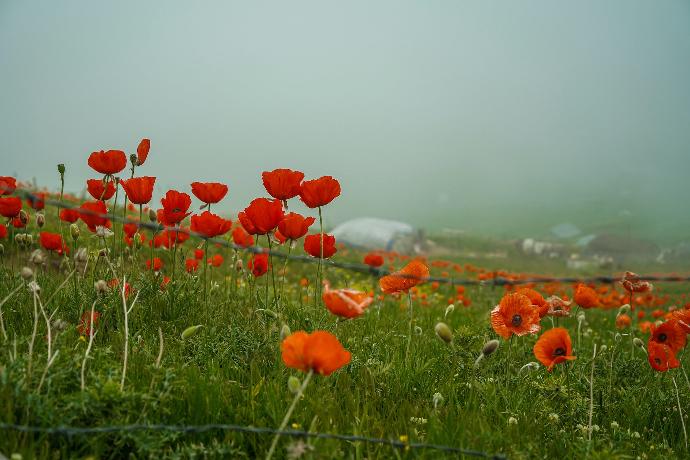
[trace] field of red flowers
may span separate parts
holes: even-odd
[[[616,274],[616,283],[527,282],[531,274],[489,270],[457,260],[435,260],[383,251],[360,253],[341,246],[324,226],[324,216],[344,191],[332,175],[312,179],[297,170],[277,169],[256,174],[266,190],[235,216],[222,215],[229,183],[192,182],[187,190],[168,190],[159,202],[152,199],[157,178],[145,168],[151,145],[146,138],[129,157],[123,150],[98,151],[84,156],[95,177],[86,181],[87,198],[35,189],[10,177],[0,177],[0,258],[0,453],[16,458],[453,458],[459,453],[421,445],[473,450],[474,455],[516,458],[688,458],[687,411],[690,401],[690,381],[685,370],[687,335],[690,331],[690,304],[684,284],[650,282],[630,271]],[[193,432],[140,429],[71,434],[21,431],[27,427],[95,428],[160,424],[180,426],[223,424],[269,429],[264,432],[219,429]],[[365,436],[388,442],[318,437],[307,433]],[[312,215],[289,211],[298,200]],[[56,178],[64,185],[66,165],[58,165]]]

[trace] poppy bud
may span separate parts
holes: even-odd
[[[645,349],[644,348],[644,343],[640,338],[636,337],[633,340],[633,344],[639,348]]]
[[[64,175],[66,170],[64,164],[61,163],[57,165],[57,169],[60,174],[60,175]]]
[[[421,327],[419,326],[415,326],[414,331],[416,335],[422,335],[423,331]]]
[[[101,248],[98,252],[98,257],[107,257],[108,253],[108,249],[106,248]]]
[[[20,274],[23,279],[27,281],[33,277],[33,272],[31,268],[25,266],[21,269]]]
[[[19,246],[19,247],[23,247],[24,245],[24,234],[20,234],[15,234],[14,238],[15,244]]]
[[[32,253],[30,257],[30,262],[36,265],[41,265],[43,264],[45,259],[41,250],[37,249],[32,252]]]
[[[0,256],[3,256],[4,254],[4,245],[0,244]]]
[[[435,409],[444,402],[444,397],[438,392],[433,395],[432,399],[434,407],[434,409]]]
[[[36,215],[36,223],[39,228],[42,228],[45,224],[45,218],[44,214],[40,213]]]
[[[488,356],[495,352],[498,348],[500,343],[497,339],[493,339],[487,342],[486,342],[482,350],[482,354],[485,356]]]
[[[628,304],[626,304],[619,307],[617,317],[618,315],[627,314],[630,310],[630,305]]]
[[[280,335],[281,342],[283,340],[291,334],[291,331],[288,325],[287,324],[283,324],[281,328]]]
[[[536,362],[530,362],[521,367],[518,373],[520,374],[524,371],[531,371],[539,369],[540,365]]]
[[[29,217],[27,213],[23,210],[21,210],[19,214],[19,217],[22,224],[25,225],[28,223],[29,219]]]
[[[298,393],[301,386],[301,383],[299,379],[295,376],[290,376],[287,383],[288,389],[292,394],[296,394]]]
[[[451,343],[453,339],[453,335],[451,330],[448,325],[442,322],[438,322],[435,327],[435,331],[438,337],[446,343]]]
[[[24,234],[24,244],[28,247],[33,245],[33,235],[31,234]]]
[[[149,209],[148,215],[149,219],[150,222],[155,223],[157,222],[157,216],[156,212],[152,209]]]
[[[130,161],[133,166],[139,166],[139,163],[138,158],[136,154],[131,154],[130,157]]]
[[[237,272],[241,272],[243,269],[243,261],[240,259],[238,259],[235,264],[235,269]]]
[[[80,231],[79,227],[76,223],[72,223],[70,226],[70,234],[72,238],[72,239],[76,241],[79,237],[80,235]]]
[[[622,335],[620,333],[616,333],[614,336],[614,340],[617,342],[621,340],[622,339]]]
[[[453,312],[455,308],[454,304],[450,304],[446,307],[444,315],[444,319],[451,313]]]
[[[197,333],[199,329],[203,327],[203,325],[194,325],[196,326],[191,326],[187,328],[182,332],[181,336],[183,340],[185,340],[193,336]]]
[[[585,313],[581,311],[577,316],[578,323],[581,323],[585,321]]]
[[[107,283],[103,280],[101,279],[94,283],[94,287],[98,295],[99,294],[106,294],[108,291],[108,287]]]
[[[600,353],[602,353],[606,352],[607,348],[607,346],[606,345],[602,345],[600,349]]]

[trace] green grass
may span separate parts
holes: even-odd
[[[429,307],[415,300],[412,345],[409,360],[404,356],[408,335],[407,299],[377,301],[362,318],[339,322],[319,303],[315,304],[298,282],[301,277],[313,278],[315,266],[292,262],[286,284],[286,297],[263,312],[266,276],[252,290],[242,274],[234,288],[229,281],[232,253],[223,249],[226,262],[221,269],[210,270],[218,287],[211,291],[207,316],[200,280],[178,267],[174,301],[142,267],[144,260],[127,261],[128,280],[140,295],[129,319],[129,361],[124,391],[120,391],[124,343],[122,303],[116,291],[97,299],[92,280],[113,278],[104,264],[91,261],[86,275],[58,292],[47,308],[67,324],[54,338],[54,349],[60,350],[40,391],[36,391],[47,362],[46,324],[40,317],[31,373],[27,373],[29,343],[33,326],[33,295],[24,287],[1,308],[10,340],[0,339],[0,422],[31,425],[88,427],[130,424],[164,424],[185,425],[224,423],[277,428],[293,397],[286,386],[289,376],[305,376],[282,365],[279,347],[281,326],[286,323],[292,331],[324,329],[333,332],[352,354],[352,363],[328,377],[315,376],[287,426],[311,431],[359,435],[440,444],[504,454],[511,458],[687,458],[671,374],[675,375],[684,414],[690,407],[690,386],[680,369],[661,375],[651,370],[643,351],[632,347],[629,335],[616,338],[615,311],[587,311],[579,340],[575,318],[560,320],[571,332],[577,357],[567,373],[565,367],[519,373],[521,366],[535,360],[531,350],[537,337],[513,338],[475,368],[474,363],[485,341],[496,337],[488,322],[488,312],[504,292],[496,287],[467,288],[472,307],[458,307],[444,318],[449,286],[434,292],[428,285],[420,289],[428,295]],[[267,452],[272,436],[226,432],[192,434],[149,432],[81,436],[39,435],[1,431],[0,454],[20,453],[26,458],[262,458]],[[303,458],[456,458],[433,450],[397,450],[385,445],[310,439],[311,449]],[[80,370],[87,344],[76,330],[80,318],[95,300],[102,315],[86,371],[86,390],[80,390]],[[0,278],[0,299],[22,282],[17,273],[32,251],[15,253],[7,246]],[[333,287],[372,288],[372,278],[332,268],[325,272]],[[54,266],[37,270],[42,300],[48,300],[66,276]],[[607,348],[594,361],[594,404],[592,441],[587,440],[593,346]],[[443,320],[453,329],[454,341],[448,346],[434,335],[434,325]],[[181,331],[193,324],[204,324],[195,336],[182,341]],[[656,287],[676,300],[683,286],[666,285]],[[275,458],[285,458],[287,446],[298,441],[283,437]],[[164,352],[160,368],[154,366],[159,352],[159,327],[164,335]],[[168,264],[164,270],[169,274],[169,253],[156,251]],[[439,392],[444,400],[435,407],[433,397]],[[545,317],[541,326],[551,328],[551,320]],[[189,257],[193,241],[187,242],[185,252]]]

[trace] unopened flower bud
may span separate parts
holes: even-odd
[[[280,335],[280,337],[281,341],[288,337],[291,333],[290,327],[286,324],[283,324],[281,328]]]
[[[433,395],[432,400],[433,404],[435,409],[444,402],[444,398],[441,393],[438,393],[438,392]]]
[[[41,265],[44,263],[45,259],[41,250],[39,249],[35,249],[32,253],[30,257],[30,262],[36,265]]]
[[[40,213],[38,214],[36,214],[36,223],[39,228],[42,228],[45,224],[45,218],[44,214]]]
[[[99,294],[106,294],[108,291],[108,287],[107,283],[103,280],[101,279],[94,283],[94,287],[98,295]]]
[[[25,266],[21,269],[20,274],[23,279],[27,281],[33,277],[33,272],[31,268]]]
[[[61,163],[57,165],[57,169],[60,174],[60,175],[64,175],[66,170],[64,164]]]
[[[79,237],[80,235],[80,231],[79,227],[76,223],[72,223],[70,226],[70,234],[72,238],[72,239],[76,241]]]
[[[636,337],[633,340],[633,344],[639,348],[644,348],[644,343],[640,338]]]
[[[29,219],[29,217],[27,213],[23,210],[21,210],[19,214],[19,218],[22,224],[25,225],[28,223]]]
[[[238,259],[235,264],[235,269],[237,272],[241,272],[243,269],[243,261],[240,259]]]
[[[488,356],[495,352],[498,348],[500,343],[497,339],[493,339],[487,342],[486,342],[482,350],[482,354],[485,356]]]
[[[419,326],[415,326],[414,331],[416,335],[422,335],[423,331],[421,327]]]
[[[295,376],[290,376],[287,383],[288,389],[292,394],[296,394],[298,393],[301,386],[301,383],[299,379]]]
[[[626,304],[619,307],[617,316],[618,315],[626,314],[630,311],[630,307],[631,308],[629,304]]]
[[[438,322],[435,327],[435,331],[438,337],[446,343],[451,343],[453,339],[453,335],[451,330],[448,325],[442,322]]]
[[[149,221],[153,223],[157,222],[157,216],[156,212],[152,209],[149,209],[148,215],[149,219]]]
[[[24,234],[20,233],[16,234],[15,233],[14,239],[15,243],[19,246],[23,247],[24,245]]]
[[[450,304],[446,307],[444,315],[444,319],[447,318],[448,315],[453,312],[455,308],[454,304]]]
[[[203,325],[194,325],[196,326],[191,326],[187,328],[182,332],[181,336],[183,340],[185,340],[193,336],[197,333],[199,329],[203,327]]]

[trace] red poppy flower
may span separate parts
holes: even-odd
[[[379,254],[373,253],[368,253],[364,258],[364,263],[369,266],[373,268],[377,268],[383,265],[385,261],[383,257]]]
[[[152,195],[156,179],[155,177],[147,176],[142,176],[126,180],[121,180],[120,182],[125,191],[128,198],[131,203],[141,205],[149,203],[152,198]]]
[[[134,235],[138,230],[138,225],[130,222],[123,225],[123,230],[126,236],[132,238]]]
[[[80,320],[80,323],[77,329],[81,336],[90,336],[94,333],[94,329],[98,326],[99,320],[101,315],[98,311],[94,310],[92,315],[91,309],[83,313]]]
[[[538,310],[540,318],[544,317],[549,311],[549,306],[541,294],[535,290],[530,288],[521,288],[516,291],[516,293],[524,295],[529,298],[533,306]]]
[[[178,246],[188,240],[190,236],[188,232],[182,228],[176,231],[171,229],[167,229],[159,233],[154,239],[154,247],[158,248],[158,247],[162,246],[169,249],[178,244]]]
[[[259,253],[253,255],[248,264],[249,269],[255,277],[260,277],[267,273],[269,266],[269,259],[268,254],[263,253]]]
[[[224,198],[228,191],[228,186],[221,183],[212,183],[193,182],[191,185],[192,193],[201,201],[207,204],[212,204],[220,202]]]
[[[192,273],[197,271],[199,267],[199,260],[195,259],[186,259],[185,262],[185,266],[186,270],[188,273]]]
[[[17,216],[20,212],[22,207],[22,202],[20,198],[16,197],[0,197],[0,215],[7,218],[13,218]]]
[[[267,171],[262,173],[263,184],[267,191],[272,197],[282,201],[285,201],[300,194],[300,184],[304,178],[304,174],[298,171],[294,171],[290,169],[276,169],[269,172]]]
[[[100,200],[104,201],[108,200],[113,197],[116,191],[116,187],[114,181],[109,180],[105,183],[108,185],[104,185],[104,181],[100,179],[88,179],[87,182],[87,190],[92,197],[96,200]]]
[[[282,245],[284,243],[289,239],[283,235],[280,231],[279,229],[275,231],[273,235],[274,240],[278,242],[277,243]]]
[[[389,294],[400,292],[406,292],[411,288],[419,284],[424,282],[425,279],[429,277],[429,269],[424,263],[417,259],[413,260],[400,270],[383,277],[379,280],[379,284],[383,292]]]
[[[59,215],[60,219],[65,222],[72,223],[76,222],[79,219],[80,215],[78,211],[73,209],[70,209],[64,208],[60,211]]]
[[[331,176],[325,176],[318,179],[308,181],[304,181],[301,185],[300,198],[308,208],[315,208],[327,205],[333,200],[340,195],[341,191],[339,182]]]
[[[253,200],[247,208],[238,216],[242,225],[248,233],[261,235],[266,234],[275,229],[284,217],[283,208],[281,202],[277,200],[271,200],[264,198],[258,198]]]
[[[558,327],[549,330],[542,334],[534,345],[533,351],[536,358],[550,371],[557,364],[567,361],[575,360],[577,358],[572,355],[572,345],[570,336],[565,328]]]
[[[338,316],[346,318],[354,318],[362,315],[367,307],[373,302],[373,297],[364,292],[348,289],[340,289],[332,290],[326,284],[322,297],[325,305],[330,312]]]
[[[254,239],[243,227],[239,226],[233,229],[232,235],[233,241],[237,246],[246,248],[252,246],[254,243]]]
[[[163,208],[163,219],[168,225],[176,224],[184,220],[191,213],[187,212],[191,204],[191,199],[189,195],[185,193],[173,190],[169,190],[161,201]]]
[[[304,241],[304,250],[313,257],[320,258],[322,254],[324,258],[329,258],[334,255],[337,251],[335,244],[336,241],[334,236],[327,234],[323,234],[323,253],[321,249],[322,234],[307,235]]]
[[[153,260],[153,270],[157,272],[161,270],[163,266],[163,262],[162,261],[159,257],[155,257]],[[147,270],[151,270],[151,260],[149,259],[147,260],[146,261],[146,266]]]
[[[22,228],[26,227],[27,223],[28,222],[23,221],[20,217],[14,217],[11,222],[13,227],[16,228]]]
[[[202,260],[204,257],[204,250],[202,249],[195,249],[194,251],[194,255],[195,259],[200,260]]]
[[[121,288],[119,286],[120,282],[117,278],[113,278],[108,282],[108,286],[113,290],[117,289],[119,291],[117,292],[122,292]],[[131,287],[129,283],[125,283],[124,286],[124,290],[125,298],[128,299],[131,293]]]
[[[672,318],[676,320],[681,328],[686,334],[690,334],[690,310],[686,308],[681,310],[677,310],[671,313]]]
[[[113,175],[123,170],[127,166],[127,161],[125,153],[119,150],[110,150],[106,151],[100,150],[102,151],[91,153],[88,160],[88,165],[96,171],[105,175]]]
[[[41,246],[46,250],[55,252],[62,253],[64,247],[61,235],[57,233],[41,232],[39,236]]]
[[[107,218],[107,209],[105,203],[102,201],[95,201],[91,202],[84,202],[80,207],[80,219],[86,224],[90,231],[95,232],[97,227],[101,226],[109,228],[111,226],[110,222]]]
[[[674,353],[676,353],[685,347],[687,342],[687,334],[677,320],[671,319],[658,326],[652,324],[651,329],[651,335],[649,340],[668,346]]]
[[[150,140],[144,137],[140,142],[137,148],[137,165],[139,166],[143,165],[146,160],[149,153],[150,147]]]
[[[145,244],[147,240],[146,236],[142,233],[136,233],[132,236],[125,235],[124,240],[127,245],[131,247],[135,241],[136,235],[138,235],[139,242],[140,246]]]
[[[208,211],[206,211],[198,215],[193,215],[191,218],[191,230],[204,236],[207,238],[213,238],[217,236],[222,235],[228,232],[232,226],[232,222],[230,220],[226,220]]]
[[[650,339],[648,342],[648,360],[653,369],[659,372],[665,372],[671,369],[680,367],[680,363],[676,357],[673,351],[669,346]]]
[[[598,295],[595,290],[581,283],[576,286],[574,297],[575,302],[581,307],[587,309],[597,307],[600,305]]]
[[[15,191],[16,187],[16,179],[12,177],[4,176],[0,176],[0,196],[5,195],[10,195]]]
[[[310,334],[303,331],[297,331],[284,339],[281,345],[281,355],[286,366],[306,372],[310,370],[322,375],[327,376],[349,363],[352,355],[344,348],[333,334],[325,331],[316,331]]]
[[[225,259],[219,254],[215,254],[207,260],[207,264],[210,266],[215,267],[220,267]]]
[[[3,224],[0,224],[0,239],[3,239],[7,237],[8,233],[7,227]]]
[[[33,209],[38,211],[45,208],[45,199],[47,195],[46,193],[38,192],[29,196],[26,201],[29,206]]]
[[[536,333],[540,330],[539,317],[539,312],[532,304],[531,300],[527,296],[516,293],[511,293],[504,296],[499,303],[491,312],[491,325],[495,332],[507,340],[513,334],[520,336],[528,334]]]
[[[310,226],[315,222],[315,218],[311,217],[306,217],[306,218],[299,214],[292,212],[284,216],[283,220],[281,220],[278,226],[280,233],[288,239],[293,240],[297,240],[306,235]]]

